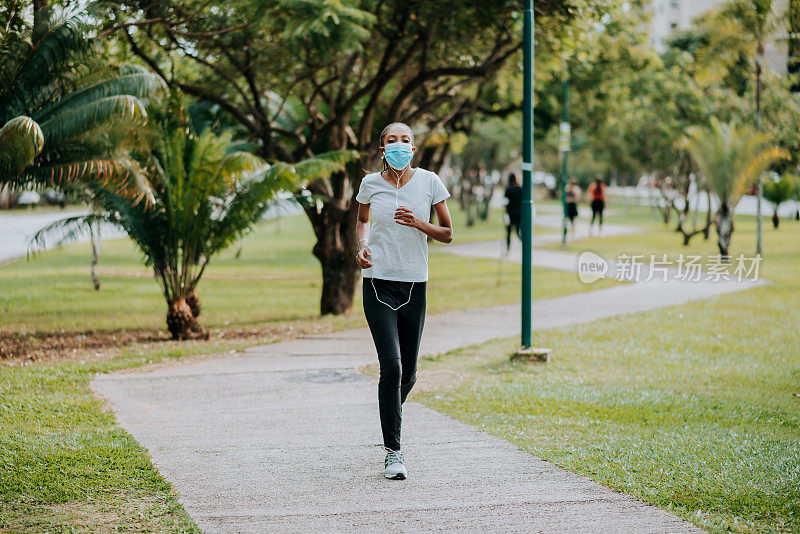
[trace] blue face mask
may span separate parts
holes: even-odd
[[[393,142],[385,145],[385,158],[388,164],[394,169],[401,170],[405,168],[410,162],[413,156],[412,147],[410,143],[400,142]]]

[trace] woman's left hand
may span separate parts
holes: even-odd
[[[420,220],[415,217],[411,209],[401,205],[397,209],[395,212],[394,219],[396,223],[408,226],[418,228]]]

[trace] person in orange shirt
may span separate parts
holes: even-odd
[[[603,212],[605,207],[605,191],[606,187],[601,175],[597,175],[594,181],[589,186],[587,192],[590,200],[590,204],[592,212],[592,217],[589,228],[589,236],[593,236],[593,227],[596,219],[598,222],[598,236],[602,235]]]

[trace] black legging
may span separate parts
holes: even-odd
[[[509,219],[509,223],[506,227],[506,241],[507,249],[510,248],[510,244],[512,228],[513,227],[517,237],[521,239],[521,213],[510,212],[508,213]]]
[[[592,218],[590,224],[590,226],[594,224],[595,220],[599,217],[599,226],[602,226],[603,222],[603,212],[605,204],[604,200],[592,200],[591,204],[592,214]]]
[[[380,417],[384,446],[394,450],[400,450],[402,406],[416,381],[417,361],[419,346],[424,326],[426,309],[426,282],[413,282],[413,290],[411,282],[395,281],[364,277],[363,282],[363,303],[365,315],[374,341],[380,365],[380,375],[378,387],[378,396]],[[409,289],[411,289],[410,301],[395,311],[376,299],[376,289],[380,300],[396,308],[409,299]]]

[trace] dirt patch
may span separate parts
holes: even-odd
[[[207,273],[203,275],[203,280],[212,280],[227,281],[236,280],[240,281],[255,280],[280,280],[297,279],[296,274],[254,274],[250,275],[222,274],[217,274]],[[126,278],[135,278],[139,279],[144,278],[150,279],[154,277],[151,270],[127,270],[105,269],[102,268],[98,270],[98,276],[102,277],[104,276]]]
[[[21,366],[39,363],[87,362],[113,358],[131,346],[135,346],[142,351],[174,347],[184,347],[196,345],[215,345],[220,343],[241,344],[265,344],[277,341],[292,339],[300,335],[323,333],[323,329],[309,321],[307,324],[277,325],[273,327],[244,329],[209,329],[209,340],[174,341],[166,332],[147,330],[92,331],[68,331],[41,333],[23,333],[0,331],[0,365],[9,366]],[[199,358],[220,357],[219,352],[215,355],[207,354],[199,354],[180,358],[195,361]]]
[[[57,332],[16,332],[0,331],[0,362],[4,365],[24,365],[29,363],[56,360],[61,361],[72,361],[85,360],[96,352],[125,347],[135,343],[145,344],[169,341],[168,334],[150,330],[88,331],[63,331]]]

